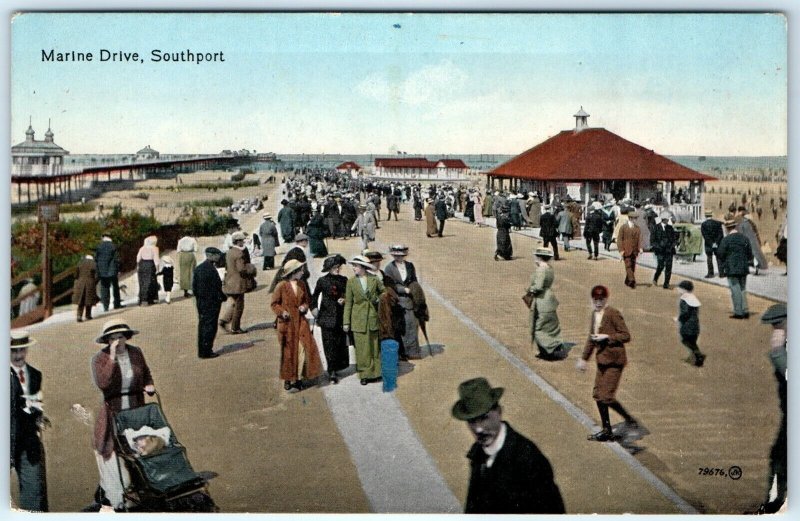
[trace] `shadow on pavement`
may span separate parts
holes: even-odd
[[[271,322],[267,322],[253,325],[247,328],[247,331],[263,330],[267,330],[274,329],[274,326],[275,322],[273,321],[269,321]]]
[[[427,344],[421,347],[422,357],[426,358],[429,356],[433,356],[438,355],[444,353],[445,348],[445,344],[437,344]]]
[[[640,446],[635,443],[651,432],[647,428],[640,424],[636,427],[632,428],[626,425],[625,422],[621,422],[612,426],[613,433],[622,437],[622,438],[619,442],[620,445],[631,454],[635,455],[647,449],[646,447]]]
[[[225,345],[220,349],[216,351],[217,354],[222,355],[230,354],[251,348],[257,343],[265,342],[262,338],[254,340]]]

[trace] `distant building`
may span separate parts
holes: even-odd
[[[38,141],[34,139],[35,132],[29,123],[29,127],[25,133],[26,137],[25,141],[11,147],[12,163],[12,176],[54,176],[59,175],[63,172],[64,157],[70,153],[54,143],[54,135],[49,126],[43,141]]]
[[[359,174],[363,170],[361,166],[354,162],[350,161],[341,164],[336,167],[336,171],[343,174],[349,174],[352,176]]]
[[[151,145],[147,145],[147,146],[141,149],[137,152],[135,157],[137,161],[159,159],[160,153],[149,146]]]
[[[256,156],[256,161],[261,162],[277,162],[278,160],[277,156],[276,154],[272,152],[267,152],[269,153],[258,153]]]
[[[457,177],[466,176],[469,167],[460,159],[440,159],[436,164],[437,176],[444,177],[455,176]]]
[[[648,199],[654,204],[692,215],[693,220],[703,220],[704,182],[717,179],[681,165],[651,150],[629,141],[603,128],[588,127],[588,115],[582,108],[575,114],[576,124],[574,129],[563,131],[500,165],[487,173],[490,188],[536,191],[553,196],[566,196],[587,203],[599,196],[621,200],[626,198],[643,202]],[[684,201],[672,201],[676,182],[686,185]]]
[[[467,181],[468,166],[461,159],[442,159],[435,161],[430,161],[425,157],[411,158],[375,158],[372,173],[374,177],[389,179],[445,182],[452,181]]]

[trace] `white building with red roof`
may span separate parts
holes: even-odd
[[[343,174],[350,174],[351,176],[355,176],[359,174],[364,169],[359,165],[352,161],[348,161],[336,166],[336,171]]]
[[[456,182],[468,180],[469,167],[460,159],[440,159],[436,161],[431,161],[423,157],[403,157],[399,158],[375,158],[372,173],[374,177],[385,179],[439,182]]]
[[[491,170],[487,174],[490,188],[530,191],[570,197],[587,203],[599,194],[610,194],[618,200],[626,198],[644,202],[647,198],[660,205],[673,206],[679,202],[670,200],[677,183],[685,186],[687,200],[681,202],[696,220],[702,220],[704,184],[717,179],[693,170],[603,128],[588,127],[588,115],[582,108],[575,116],[576,124],[575,129],[563,131]]]

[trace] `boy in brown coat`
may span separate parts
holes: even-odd
[[[597,365],[597,370],[593,392],[593,397],[597,404],[603,429],[587,438],[592,441],[618,441],[621,437],[612,433],[609,415],[609,408],[613,409],[624,418],[626,429],[639,429],[638,423],[622,406],[614,397],[621,378],[623,369],[627,362],[624,344],[630,341],[630,333],[620,312],[607,304],[609,293],[605,286],[598,285],[591,289],[591,297],[594,310],[592,316],[591,329],[581,358],[575,366],[580,372],[586,372],[587,362],[594,351]]]

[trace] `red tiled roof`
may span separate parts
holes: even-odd
[[[440,159],[437,163],[442,162],[446,168],[459,169],[467,169],[468,167],[463,160],[459,159]]]
[[[394,168],[418,168],[431,169],[435,168],[436,163],[430,161],[425,158],[375,158],[374,163],[375,167]]]
[[[337,170],[342,169],[347,169],[360,170],[363,168],[355,162],[349,161],[341,164],[336,167]]]
[[[568,181],[619,180],[660,180],[665,181],[716,180],[716,178],[694,171],[652,151],[625,139],[603,128],[589,128],[576,132],[571,130],[562,132],[489,171],[488,176],[521,178],[532,180]]]

